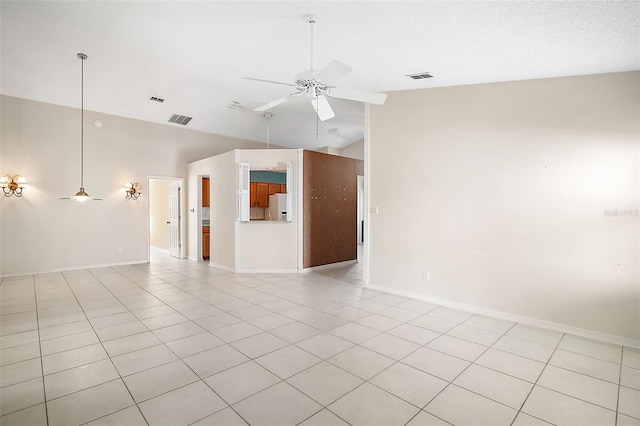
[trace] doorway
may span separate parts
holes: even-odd
[[[184,195],[182,190],[184,183],[183,178],[163,177],[149,177],[147,182],[149,204],[148,237],[148,259],[150,259],[152,251],[160,251],[177,258],[184,258],[184,238],[185,232],[183,220],[184,214]]]
[[[198,185],[198,195],[197,197],[199,209],[199,214],[197,215],[198,227],[198,261],[209,261],[211,252],[210,247],[210,202],[211,198],[210,179],[209,175],[199,175],[197,179]]]

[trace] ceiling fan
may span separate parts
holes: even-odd
[[[295,83],[267,80],[255,78],[246,78],[249,80],[284,85],[295,88],[294,92],[253,109],[258,112],[265,111],[286,102],[294,97],[305,96],[309,99],[318,116],[321,121],[333,118],[335,114],[326,97],[330,97],[380,105],[386,100],[387,94],[332,86],[332,83],[347,75],[352,71],[350,67],[339,61],[335,60],[331,62],[320,71],[313,70],[313,27],[318,21],[318,17],[311,15],[305,15],[305,20],[310,23],[311,41],[310,69],[297,74]]]

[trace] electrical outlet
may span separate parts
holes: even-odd
[[[117,251],[118,253],[122,253],[123,252],[123,248],[121,247],[117,247]]]
[[[423,271],[423,279],[425,280],[429,280],[430,278],[430,271]]]

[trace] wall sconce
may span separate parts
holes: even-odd
[[[22,196],[22,191],[27,182],[25,177],[17,175],[12,177],[7,175],[0,177],[0,186],[2,189],[5,196],[9,197],[15,194],[17,198]]]
[[[137,182],[133,183],[128,181],[125,185],[124,189],[126,194],[126,198],[129,199],[137,200],[141,194],[139,190],[140,186]]]

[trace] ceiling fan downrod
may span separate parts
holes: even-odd
[[[310,25],[310,71],[314,70],[313,66],[314,50],[314,26],[318,21],[319,23],[317,16],[313,15],[305,15],[305,19]]]

